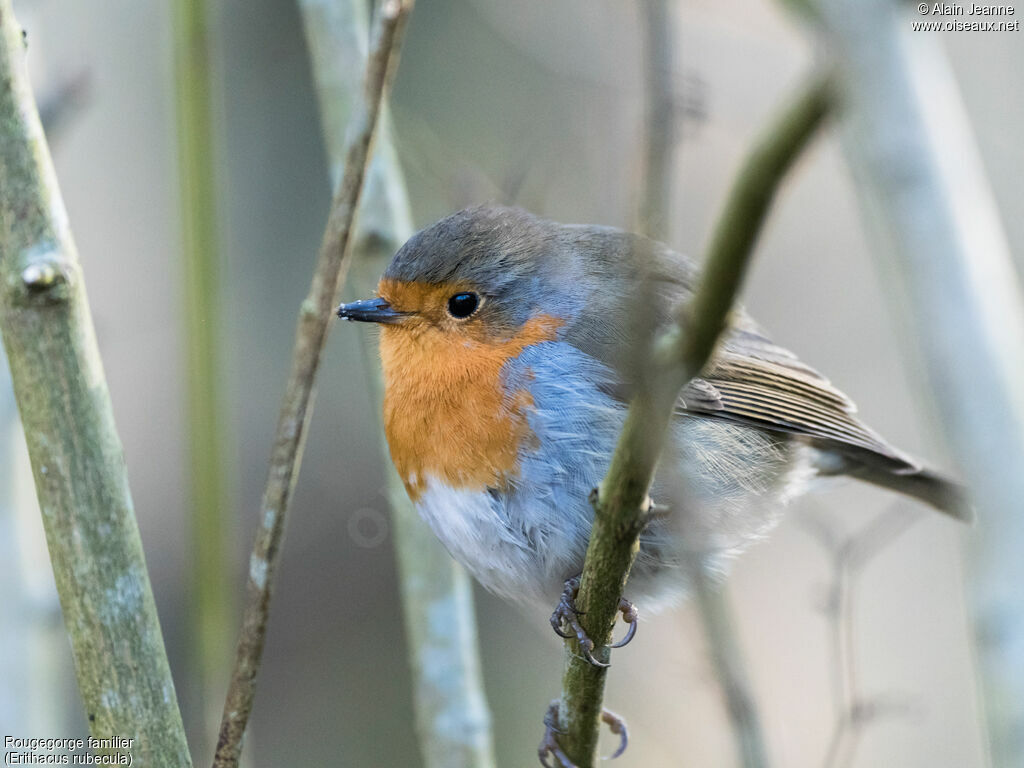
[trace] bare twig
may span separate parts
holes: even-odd
[[[735,627],[732,609],[723,587],[714,583],[704,562],[697,552],[688,553],[688,570],[709,654],[718,684],[721,688],[738,758],[743,768],[761,768],[769,763],[761,722]]]
[[[866,698],[859,692],[856,649],[854,639],[855,628],[854,615],[859,577],[875,557],[920,519],[919,515],[900,506],[896,506],[874,519],[853,535],[841,537],[821,514],[801,516],[800,521],[805,531],[817,541],[828,554],[832,562],[832,581],[829,586],[826,607],[831,639],[833,699],[836,717],[832,735],[823,762],[823,768],[847,768],[852,764],[865,727],[878,719],[878,715],[886,710],[879,697]]]
[[[583,626],[598,648],[594,654],[603,663],[608,661],[610,638],[619,600],[638,548],[638,537],[646,522],[647,494],[680,388],[701,371],[713,352],[739,290],[752,249],[779,184],[829,112],[833,99],[832,78],[829,74],[814,79],[761,138],[745,162],[733,186],[710,243],[696,296],[683,311],[680,326],[655,341],[653,375],[631,403],[609,470],[593,497],[595,515],[577,602]],[[568,641],[559,722],[563,733],[557,740],[574,764],[591,767],[595,759],[606,671],[585,661],[575,638]]]
[[[488,768],[495,765],[490,720],[481,679],[471,585],[465,570],[453,560],[416,513],[389,458],[382,430],[378,430],[388,479],[387,496],[391,508],[405,624],[414,684],[417,728],[424,765],[428,768]],[[344,126],[358,91],[356,75],[365,60],[367,44],[366,6],[362,0],[299,0],[318,93],[322,125],[334,183],[339,180],[344,148]],[[355,239],[351,283],[357,296],[371,295],[390,257],[412,233],[412,219],[403,176],[391,139],[389,114],[385,108],[381,117],[378,146],[370,167]],[[368,335],[360,334],[368,372],[368,384],[379,408],[384,389],[378,360]],[[446,621],[436,621],[438,614],[447,616]]]
[[[842,63],[849,108],[844,127],[844,146],[869,221],[877,224],[879,266],[895,307],[901,308],[908,348],[921,357],[927,376],[922,382],[935,421],[968,481],[978,508],[973,567],[974,620],[994,764],[1024,765],[1024,606],[1018,586],[1024,582],[1024,515],[1020,514],[1024,487],[1024,294],[954,77],[936,36],[912,33],[905,5],[897,0],[830,0],[822,3],[823,15]]]
[[[639,218],[641,230],[655,239],[667,240],[674,162],[682,133],[681,120],[688,116],[677,108],[672,74],[675,48],[670,7],[666,0],[645,0],[641,4],[645,40],[644,51],[647,102],[646,135]],[[758,714],[739,643],[736,637],[727,593],[712,584],[701,553],[689,552],[685,563],[694,592],[711,662],[725,702],[725,708],[741,764],[750,768],[768,765],[767,755]],[[686,489],[681,488],[672,503],[682,504]]]
[[[677,137],[676,108],[672,75],[674,50],[671,14],[669,0],[643,0],[639,5],[644,36],[644,56],[646,115],[638,217],[640,230],[652,238],[666,240],[671,199],[674,159]]]
[[[122,450],[114,420],[76,251],[25,68],[25,42],[8,0],[0,0],[0,325],[27,442],[49,550],[90,731],[96,738],[131,737],[135,762],[150,766],[191,766],[132,504]]]
[[[314,386],[333,306],[350,259],[352,226],[365,176],[383,99],[397,64],[403,30],[413,6],[413,0],[388,0],[380,7],[372,50],[367,62],[363,98],[353,121],[353,128],[345,157],[345,171],[333,200],[309,294],[301,306],[293,351],[292,364],[276,432],[267,483],[260,510],[261,521],[251,557],[245,610],[233,673],[223,713],[214,763],[215,768],[236,767],[245,729],[252,708],[256,678],[266,635],[270,601],[287,511],[297,477],[306,430],[312,410]]]

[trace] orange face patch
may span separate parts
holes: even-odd
[[[562,320],[545,314],[531,318],[511,337],[494,339],[478,318],[455,320],[444,310],[450,296],[468,287],[382,281],[377,292],[396,310],[412,313],[400,323],[381,327],[380,350],[385,379],[384,422],[392,459],[414,502],[425,489],[427,475],[438,478],[452,488],[482,490],[488,487],[502,488],[517,471],[520,446],[531,437],[525,411],[533,402],[527,391],[506,394],[501,378],[502,367],[531,345],[555,339]]]

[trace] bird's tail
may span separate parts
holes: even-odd
[[[974,510],[964,486],[929,469],[922,469],[907,473],[900,473],[881,467],[864,464],[851,474],[857,478],[881,487],[886,488],[919,500],[956,519],[971,523],[974,519]]]

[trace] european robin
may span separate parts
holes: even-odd
[[[377,297],[339,306],[340,318],[380,324],[380,353],[385,380],[384,424],[391,457],[416,508],[454,558],[490,590],[507,598],[554,600],[581,571],[594,513],[587,498],[607,469],[652,332],[671,321],[674,308],[690,299],[697,271],[691,261],[660,244],[614,228],[556,224],[511,207],[482,206],[460,211],[417,233],[396,253],[378,285]],[[651,600],[686,592],[682,558],[695,551],[713,566],[767,532],[786,502],[803,492],[813,477],[847,475],[911,496],[953,517],[966,518],[971,513],[963,489],[900,452],[858,419],[853,403],[820,374],[768,339],[746,313],[739,309],[709,366],[681,392],[666,451],[649,494],[660,510],[644,531],[629,585],[630,594]],[[683,504],[671,490],[680,474],[688,493]],[[556,630],[571,612],[553,616]],[[636,618],[624,603],[628,621]]]

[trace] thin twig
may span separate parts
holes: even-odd
[[[696,552],[688,553],[688,573],[693,589],[709,654],[718,684],[722,692],[739,762],[745,768],[761,768],[769,763],[761,722],[734,623],[732,608],[722,586],[714,584],[703,558]]]
[[[352,225],[366,173],[382,103],[396,67],[404,27],[413,6],[413,0],[387,0],[380,9],[371,53],[367,61],[363,100],[353,121],[354,130],[346,152],[344,175],[334,197],[309,293],[300,310],[290,373],[276,431],[267,484],[261,504],[261,522],[251,556],[245,611],[232,677],[225,704],[213,766],[217,768],[235,767],[238,762],[242,740],[252,707],[256,678],[266,635],[270,601],[285,525],[286,514],[300,466],[301,452],[312,407],[315,380],[333,307],[350,259]]]
[[[726,325],[757,237],[781,180],[828,114],[834,99],[831,73],[815,78],[755,145],[738,175],[710,243],[696,295],[683,312],[681,325],[655,341],[653,372],[644,391],[634,397],[608,471],[593,498],[595,514],[577,601],[581,623],[598,648],[594,654],[599,661],[608,662],[611,633],[618,604],[638,548],[638,538],[647,520],[646,505],[648,491],[680,389],[704,367]],[[569,639],[558,720],[563,733],[558,740],[564,750],[578,766],[591,766],[595,760],[606,670],[586,662],[575,639]]]
[[[874,721],[882,710],[877,697],[869,700],[860,694],[855,641],[855,607],[859,578],[872,560],[897,538],[919,520],[920,516],[897,506],[874,519],[853,535],[841,538],[820,514],[802,516],[799,520],[804,530],[827,551],[832,562],[832,582],[829,587],[827,609],[831,640],[833,690],[835,722],[822,768],[846,768],[852,764],[865,726]]]
[[[639,216],[641,230],[651,238],[667,240],[674,162],[682,132],[680,122],[686,116],[677,109],[673,77],[675,48],[670,7],[666,0],[645,0],[641,4],[645,40],[644,51],[647,108],[646,135]],[[760,721],[739,642],[736,636],[727,592],[713,585],[700,552],[689,552],[684,565],[688,570],[716,681],[722,693],[737,753],[745,768],[760,768],[768,762]],[[681,503],[686,490],[680,487],[678,497],[669,503]]]
[[[191,765],[133,508],[124,459],[98,349],[80,265],[25,67],[25,39],[8,0],[0,0],[0,325],[28,447],[54,575],[75,662],[76,674],[90,732],[97,738],[125,737],[133,739],[132,758],[141,765],[172,768]]]
[[[412,671],[417,732],[425,768],[492,768],[495,764],[491,720],[482,685],[471,584],[465,570],[449,555],[414,509],[401,481],[391,465],[382,429],[378,429],[381,453],[387,473],[386,496],[390,507],[410,664]],[[359,90],[357,75],[365,60],[368,38],[365,0],[299,0],[306,35],[333,184],[340,179],[344,148],[344,127]],[[369,170],[353,248],[353,262],[349,282],[354,296],[370,296],[391,255],[413,234],[412,218],[402,170],[392,141],[389,115],[386,107],[381,115],[377,148]],[[359,334],[367,372],[367,382],[380,416],[384,381],[371,335]],[[444,622],[435,620],[440,613],[448,617]]]
[[[639,230],[654,239],[666,240],[671,199],[674,158],[678,131],[673,78],[673,57],[674,51],[671,13],[668,0],[643,0],[639,5],[644,36],[645,97],[646,101],[645,135],[638,216]]]

